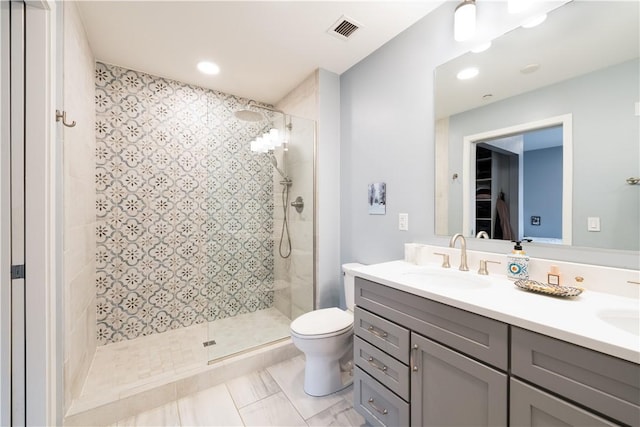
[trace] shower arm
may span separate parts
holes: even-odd
[[[285,123],[287,122],[287,114],[283,111],[279,109],[274,108],[262,105],[253,100],[249,100],[247,107],[253,107],[262,109],[273,112],[279,113],[283,115],[285,124],[285,127],[290,131],[292,130],[292,126],[291,121],[289,118],[289,123]]]

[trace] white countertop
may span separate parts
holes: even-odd
[[[504,275],[492,274],[488,276],[480,276],[475,271],[461,272],[454,268],[444,270],[437,264],[417,265],[403,261],[394,261],[360,267],[354,270],[355,276],[371,280],[405,292],[420,296],[507,323],[640,364],[640,334],[630,332],[603,320],[600,316],[606,313],[634,322],[638,319],[639,303],[636,299],[588,290],[574,298],[560,298],[524,291],[518,288]],[[436,285],[428,273],[454,276],[463,284],[459,286],[443,284]],[[466,279],[479,282],[464,286]]]

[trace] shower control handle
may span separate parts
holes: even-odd
[[[295,207],[297,212],[300,213],[303,211],[304,206],[304,202],[301,196],[298,196],[292,203],[291,201],[291,206]]]

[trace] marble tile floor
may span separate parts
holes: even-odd
[[[228,381],[117,422],[111,427],[138,426],[362,426],[366,422],[352,407],[353,386],[325,397],[310,397],[303,392],[304,366],[304,355],[299,355],[292,358],[252,373]]]

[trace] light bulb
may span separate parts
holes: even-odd
[[[464,41],[470,39],[475,34],[476,24],[476,9],[475,0],[465,0],[456,7],[454,14],[454,39],[457,41]]]
[[[269,135],[271,140],[274,147],[278,147],[282,145],[282,141],[279,137],[279,133],[278,129],[274,128],[273,128],[269,131]]]
[[[465,80],[470,79],[477,76],[479,72],[478,68],[472,67],[461,70],[457,75],[457,78],[461,80]]]

